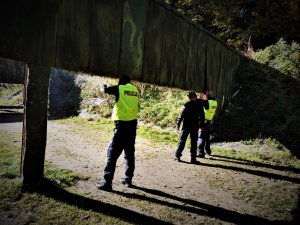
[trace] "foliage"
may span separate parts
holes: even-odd
[[[214,141],[233,141],[248,140],[258,138],[274,138],[300,158],[299,149],[299,126],[300,122],[299,97],[300,80],[281,73],[279,71],[268,66],[265,66],[252,60],[245,60],[238,70],[237,82],[234,88],[234,93],[229,104],[226,106],[224,111],[218,115],[213,124],[214,136]]]
[[[82,100],[80,106],[81,111],[85,113],[96,114],[97,114],[103,117],[108,117],[111,115],[113,106],[115,101],[113,96],[106,95],[101,89],[102,88],[104,84],[109,86],[112,85],[116,85],[118,80],[114,79],[104,78],[96,76],[89,76],[81,74],[80,74],[76,76],[75,84],[81,89],[81,96]],[[99,104],[95,104],[94,99],[99,99],[103,101]]]
[[[14,106],[18,105],[23,104],[23,95],[22,97],[23,91],[23,85],[17,84],[7,84],[1,83],[0,86],[0,105],[5,106]]]
[[[263,50],[260,50],[255,53],[253,57],[259,62],[272,67],[276,69],[285,74],[287,74],[296,78],[300,78],[300,45],[294,41],[290,46],[282,37],[276,44],[269,46]]]
[[[230,0],[226,1],[212,0],[170,0],[165,2],[172,4],[178,11],[191,18],[195,22],[202,26],[209,31],[216,34],[227,43],[243,50],[250,36],[252,37],[254,49],[263,48],[274,43],[282,37],[290,43],[293,41],[300,42],[300,36],[297,29],[300,19],[298,11],[299,7],[299,0],[278,0],[270,1],[248,0]]]
[[[165,128],[167,127],[171,128],[175,128],[176,120],[185,102],[189,101],[186,96],[187,92],[175,89],[170,89],[162,87],[158,87],[153,85],[138,85],[141,94],[140,101],[140,106],[139,119],[145,123],[149,123],[155,125]]]

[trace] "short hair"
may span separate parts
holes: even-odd
[[[197,96],[195,92],[194,91],[190,91],[188,94],[189,99],[196,98],[197,98]]]
[[[128,83],[130,83],[130,79],[129,76],[125,75],[122,75],[119,79],[119,83],[117,84],[122,85],[124,85]]]

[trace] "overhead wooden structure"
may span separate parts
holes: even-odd
[[[0,13],[0,58],[11,59],[26,62],[29,66],[29,77],[26,83],[27,91],[27,102],[25,106],[25,117],[23,157],[23,168],[22,172],[25,183],[33,183],[41,179],[43,174],[45,147],[46,143],[48,86],[51,67],[74,71],[80,71],[101,76],[117,77],[127,74],[134,80],[159,85],[199,91],[204,90],[213,90],[221,103],[229,100],[235,80],[235,74],[242,58],[240,54],[228,46],[215,36],[176,12],[167,5],[160,1],[154,0],[47,0],[40,1],[28,0],[11,0],[1,4]],[[0,82],[6,82],[10,76],[12,84],[15,79],[9,69],[0,70]]]

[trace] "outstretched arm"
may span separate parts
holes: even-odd
[[[186,108],[184,107],[180,114],[180,115],[177,119],[177,123],[176,121],[177,126],[177,130],[179,130],[182,120],[183,122],[185,112],[186,110]]]

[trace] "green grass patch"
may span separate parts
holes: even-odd
[[[15,178],[19,175],[20,163],[20,154],[21,150],[20,146],[14,145],[11,143],[13,142],[6,133],[2,132],[0,132],[1,137],[0,144],[0,156],[1,154],[0,161],[0,178],[6,178],[11,179]]]
[[[65,187],[69,187],[70,186],[75,185],[76,181],[86,179],[85,177],[77,173],[73,172],[69,170],[62,169],[58,169],[50,166],[51,165],[46,165],[44,174],[45,178],[46,178],[51,181],[63,188]]]
[[[13,106],[17,105],[22,104],[23,98],[22,94],[23,92],[23,85],[17,84],[0,84],[0,105],[5,106]]]
[[[111,132],[114,128],[114,122],[107,118],[87,118],[75,117],[71,117],[69,118],[56,120],[54,121],[63,124],[73,124],[75,130],[89,130],[107,132]]]
[[[175,144],[178,142],[178,138],[179,138],[178,134],[173,132],[162,130],[164,129],[150,127],[148,126],[140,126],[139,128],[138,126],[137,134],[145,138],[159,142],[166,143]]]

